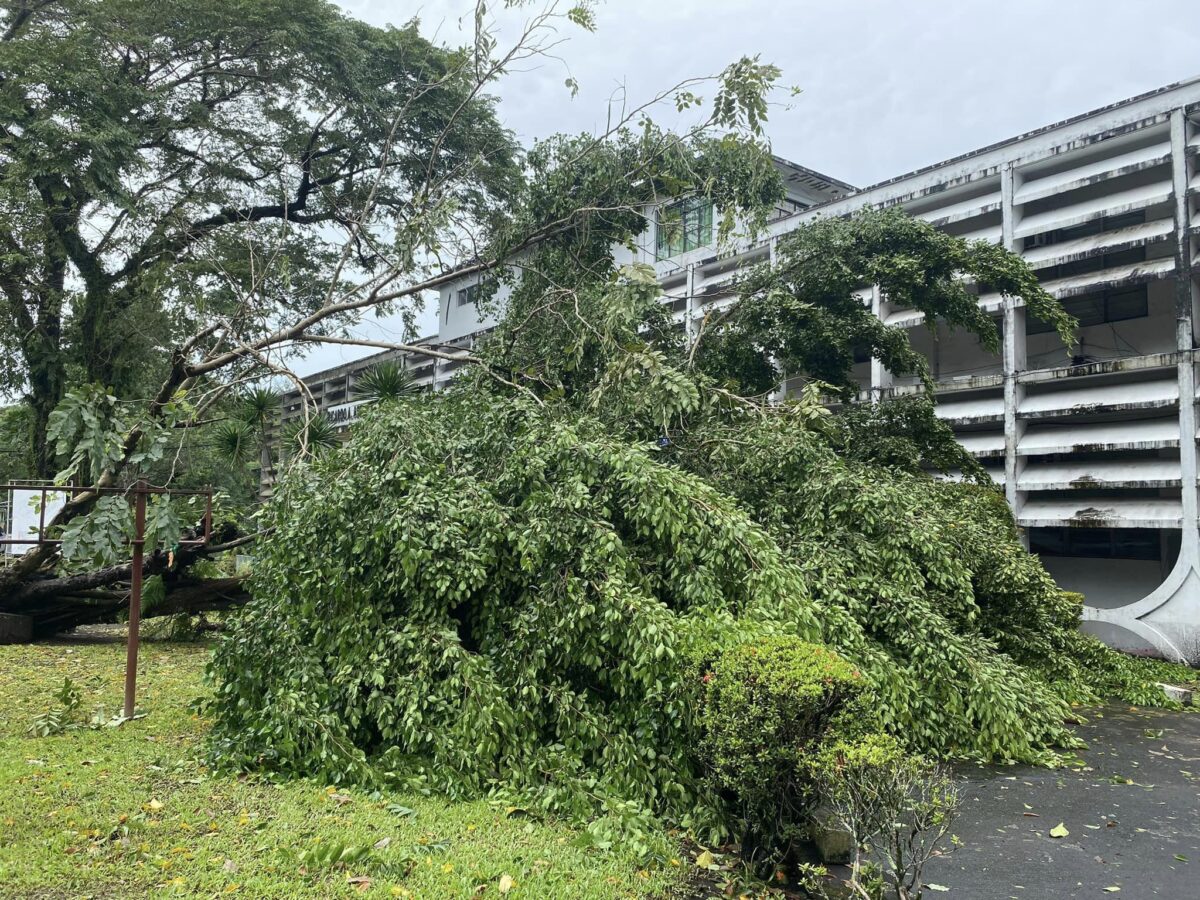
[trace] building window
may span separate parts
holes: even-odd
[[[1135,560],[1159,560],[1163,552],[1158,529],[1049,527],[1029,529],[1030,551],[1041,556],[1058,557],[1128,559]]]
[[[713,205],[708,199],[693,197],[671,203],[659,208],[656,221],[656,254],[658,259],[665,259],[712,243]]]
[[[456,307],[462,307],[476,304],[478,297],[480,288],[480,284],[474,284],[463,289],[459,289],[456,293]]]
[[[1062,305],[1068,312],[1079,320],[1079,326],[1083,327],[1144,317],[1148,316],[1148,303],[1147,286],[1143,285],[1107,291],[1097,294],[1065,300]],[[1031,335],[1052,332],[1054,327],[1029,313],[1027,323],[1027,334]]]

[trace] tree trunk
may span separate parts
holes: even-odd
[[[33,414],[31,434],[32,457],[37,477],[48,480],[52,479],[58,470],[54,449],[47,436],[50,415],[62,400],[65,393],[66,375],[61,349],[61,329],[57,304],[54,298],[41,297],[38,302],[40,307],[37,323],[22,337],[21,347],[28,373],[29,391],[27,402]]]
[[[58,577],[42,570],[6,586],[0,583],[0,614],[29,619],[33,638],[52,636],[56,632],[79,625],[118,621],[128,609],[129,593],[127,586],[133,565],[126,563],[88,572]],[[250,542],[254,536],[238,536],[236,527],[228,525],[215,531],[208,545],[182,547],[174,559],[159,549],[148,555],[143,563],[143,577],[162,575],[167,600],[143,614],[152,616],[230,608],[249,599],[240,577],[209,579],[194,578],[187,569],[197,561]]]
[[[48,638],[78,626],[118,622],[127,615],[129,603],[128,591],[94,592],[74,596],[54,597],[41,604],[32,618],[31,638],[35,640]],[[185,577],[169,583],[165,601],[141,612],[143,620],[183,613],[190,614],[228,609],[244,604],[249,598],[241,577],[210,579]]]
[[[50,414],[62,398],[61,390],[56,391],[51,383],[40,389],[35,387],[30,400],[30,405],[33,414],[31,427],[32,459],[38,479],[52,480],[58,470],[54,448],[48,438],[48,426]]]

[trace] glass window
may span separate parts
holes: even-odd
[[[477,301],[480,287],[477,283],[457,291],[456,304],[459,307],[470,305],[474,305]]]
[[[708,199],[693,197],[671,203],[659,208],[656,220],[656,255],[660,260],[712,244],[713,206]]]

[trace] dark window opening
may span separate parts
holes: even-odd
[[[1078,319],[1080,328],[1096,325],[1145,317],[1149,316],[1147,286],[1143,285],[1111,290],[1063,301],[1064,309]],[[1054,326],[1038,318],[1030,312],[1027,317],[1026,334],[1031,335],[1053,332]]]
[[[1029,529],[1031,551],[1043,556],[1066,557],[1102,558],[1158,561],[1161,557],[1163,549],[1158,529],[1048,527]]]
[[[1024,249],[1029,250],[1038,247],[1057,244],[1145,223],[1146,219],[1146,210],[1137,211],[1111,216],[1106,215],[1082,224],[1066,228],[1056,229],[1036,235],[1024,238]]]
[[[459,289],[456,294],[456,305],[459,307],[476,304],[480,289],[480,284],[474,284],[463,289]]]

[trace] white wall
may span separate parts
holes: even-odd
[[[457,295],[458,291],[478,282],[478,276],[469,276],[459,281],[453,282],[440,290],[439,303],[438,340],[448,343],[466,335],[472,334],[481,330],[493,327],[497,324],[495,315],[481,316],[475,304],[457,305]],[[497,291],[496,300],[502,303],[511,293],[511,288],[503,284]]]

